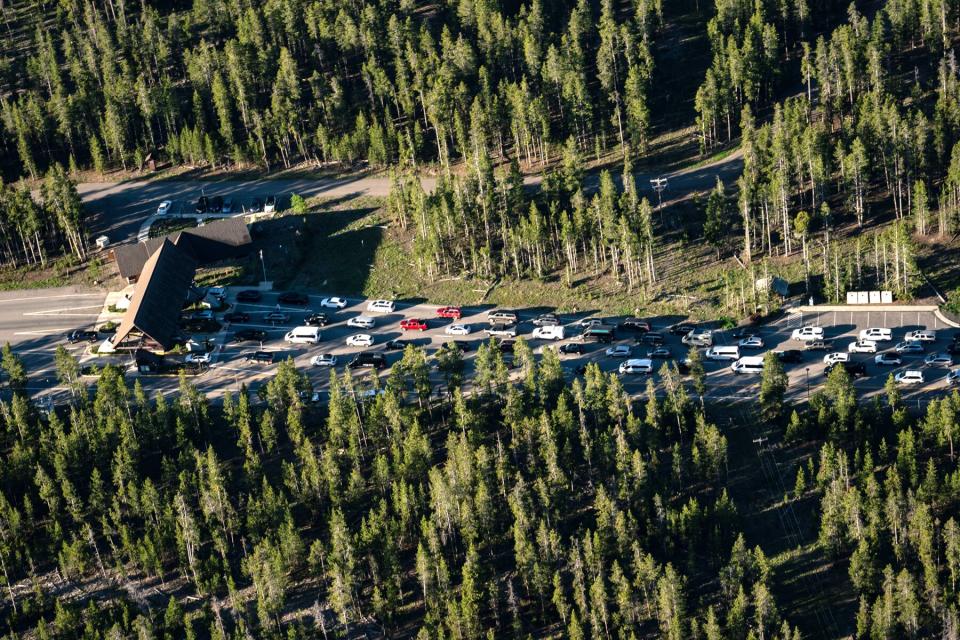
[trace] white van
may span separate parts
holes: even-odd
[[[565,328],[561,325],[554,325],[552,326],[541,326],[535,327],[532,333],[532,337],[536,339],[553,340],[563,340],[565,337]]]
[[[284,340],[289,343],[306,344],[317,344],[321,339],[321,335],[320,328],[315,326],[299,326],[288,332],[285,336]]]
[[[738,360],[740,357],[740,351],[738,346],[715,346],[707,349],[705,353],[705,357],[710,360]]]
[[[876,342],[881,341],[892,341],[892,329],[884,328],[873,327],[859,331],[859,341],[872,341]]]
[[[393,313],[395,310],[395,303],[392,301],[380,299],[381,300],[374,300],[368,303],[366,311],[382,313]]]
[[[739,359],[731,365],[731,369],[735,374],[748,373],[761,373],[763,370],[763,356],[747,356]]]
[[[630,359],[621,363],[618,370],[621,375],[632,374],[653,374],[653,364],[651,359]]]

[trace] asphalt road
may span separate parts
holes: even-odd
[[[266,293],[258,304],[234,304],[233,309],[251,314],[250,324],[226,325],[212,337],[215,343],[210,370],[191,379],[196,386],[216,402],[226,390],[237,391],[243,383],[253,390],[265,383],[275,374],[277,364],[265,365],[249,362],[245,356],[259,348],[276,353],[276,363],[291,356],[298,368],[306,373],[315,390],[324,391],[329,379],[329,369],[310,365],[311,356],[328,352],[338,356],[337,371],[342,371],[357,352],[367,350],[384,352],[390,366],[402,356],[400,351],[384,351],[385,343],[398,337],[424,347],[430,355],[446,341],[454,339],[473,343],[466,357],[466,380],[471,380],[476,347],[484,338],[488,308],[465,308],[463,322],[473,328],[471,336],[446,336],[444,329],[455,321],[436,318],[436,305],[398,303],[396,313],[376,314],[366,311],[366,300],[351,299],[347,307],[341,311],[325,310],[333,321],[322,329],[322,341],[317,345],[293,345],[283,342],[284,334],[313,311],[320,311],[320,296],[312,296],[305,307],[279,306],[291,316],[290,322],[278,327],[265,322],[262,316],[277,309],[277,293]],[[52,372],[53,352],[67,330],[90,325],[104,295],[57,290],[43,295],[3,296],[0,300],[0,339],[9,341],[24,358],[31,375],[30,390],[41,395],[61,395]],[[769,349],[798,349],[802,345],[789,339],[792,329],[803,324],[819,324],[841,352],[863,327],[886,326],[894,329],[894,342],[881,343],[881,350],[890,349],[909,329],[928,328],[941,330],[936,344],[927,346],[927,353],[944,348],[955,330],[944,331],[932,314],[868,312],[789,315],[758,330],[765,343],[758,355]],[[921,354],[905,356],[902,367],[883,367],[873,364],[873,355],[857,354],[852,359],[866,363],[868,375],[853,382],[862,398],[882,393],[888,374],[907,369],[923,369],[927,379],[923,386],[903,388],[904,397],[919,404],[945,391],[946,368],[923,368]],[[708,400],[724,402],[751,402],[758,396],[760,375],[733,375],[728,362],[706,361]],[[788,398],[803,399],[825,381],[823,352],[804,353],[802,364],[786,364],[789,380]],[[584,356],[562,356],[562,362],[571,380],[578,365],[595,362],[606,372],[615,372],[621,360],[605,356],[606,344],[587,344]],[[177,376],[140,376],[141,383],[148,392],[174,393],[178,386]],[[519,335],[526,336],[536,352],[557,342],[530,339],[531,320],[545,309],[520,310]],[[262,346],[255,343],[234,344],[229,336],[244,327],[265,329],[269,335]],[[655,330],[663,332],[673,357],[683,358],[688,348],[663,330],[676,319],[650,318]],[[644,393],[649,376],[622,376],[626,390],[638,398]],[[403,318],[426,318],[430,328],[423,332],[404,332],[398,325]],[[345,343],[347,336],[365,332],[374,336],[374,346],[367,348],[348,347]],[[633,334],[621,334],[615,343],[631,346],[633,357],[645,357],[649,347],[637,345]],[[370,330],[347,327],[347,320],[360,314],[376,317],[376,326]],[[369,384],[369,369],[353,372],[359,389]],[[68,347],[84,361],[106,361],[84,354],[85,345]],[[564,324],[573,325],[585,315],[563,316]],[[431,381],[438,387],[444,383],[441,373],[433,372]],[[736,342],[720,333],[716,345]],[[660,376],[655,372],[651,377],[660,389]],[[127,358],[118,358],[118,364],[129,365]],[[568,338],[578,330],[568,331]]]
[[[355,176],[338,179],[169,180],[80,183],[78,190],[90,214],[91,238],[106,234],[113,244],[136,240],[140,225],[154,213],[162,200],[174,201],[174,211],[191,211],[200,195],[230,197],[246,202],[257,196],[279,195],[282,207],[289,203],[289,195],[295,193],[307,197],[320,196],[330,199],[348,200],[360,196],[387,197],[390,191],[390,178],[382,176]],[[668,188],[662,193],[663,203],[667,205],[712,188],[719,176],[728,186],[738,177],[742,169],[742,157],[738,151],[717,162],[666,173],[636,173],[641,192],[655,202],[657,198],[649,183],[651,178],[664,177],[668,179]],[[593,173],[584,178],[587,191],[596,189],[599,174]],[[425,176],[420,179],[425,190],[432,191],[436,185],[436,178]],[[530,188],[538,188],[541,176],[527,176],[524,183]]]

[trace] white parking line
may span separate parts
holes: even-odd
[[[32,312],[26,312],[22,314],[26,316],[63,315],[65,316],[76,315],[86,316],[93,315],[99,315],[98,313],[94,314],[87,313],[85,314],[63,313],[83,309],[102,309],[102,305],[88,305],[86,306],[74,306],[65,308],[44,310]]]

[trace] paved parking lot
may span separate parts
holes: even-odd
[[[216,345],[210,370],[192,380],[213,399],[244,384],[253,389],[270,379],[278,366],[252,363],[245,356],[262,346],[256,343],[233,343],[230,338],[235,331],[246,328],[264,329],[268,335],[261,348],[275,353],[277,362],[292,356],[297,367],[308,375],[315,389],[323,391],[329,381],[329,368],[311,366],[310,358],[323,352],[338,356],[337,371],[342,371],[357,352],[368,350],[384,352],[389,366],[401,358],[402,351],[385,351],[385,342],[399,338],[425,347],[429,355],[452,338],[471,344],[465,356],[467,384],[472,377],[476,348],[486,338],[487,314],[492,307],[463,308],[464,317],[459,321],[436,318],[436,305],[398,303],[394,313],[380,314],[366,312],[367,300],[351,299],[343,310],[320,309],[321,296],[310,296],[307,306],[278,305],[278,292],[266,292],[258,303],[236,303],[235,290],[229,294],[230,310],[251,314],[249,323],[227,324],[213,337]],[[70,328],[85,326],[102,302],[103,294],[85,294],[74,299],[45,296],[42,302],[32,299],[0,301],[0,309],[8,309],[8,315],[0,315],[0,338],[10,340],[27,359],[28,369],[38,370],[32,390],[39,391],[57,386],[52,371],[53,350]],[[830,311],[787,315],[755,330],[764,342],[764,347],[755,351],[743,350],[742,355],[760,355],[769,349],[802,349],[802,344],[789,339],[793,329],[806,324],[820,325],[837,350],[846,352],[847,344],[855,340],[860,329],[881,325],[893,329],[894,342],[880,343],[881,349],[892,349],[907,331],[918,328],[940,329],[937,342],[927,346],[927,353],[945,348],[956,329],[945,330],[934,314],[879,311]],[[758,396],[760,375],[733,375],[727,361],[706,361],[708,399],[729,402],[752,401]],[[824,382],[823,352],[808,352],[801,363],[785,365],[790,381],[788,397],[802,399]],[[873,354],[853,354],[851,360],[865,363],[868,375],[854,382],[862,398],[882,392],[889,373],[921,367],[924,354],[906,355],[901,367],[883,367],[873,364]],[[291,345],[282,341],[285,333],[313,312],[325,311],[332,321],[322,329],[322,341],[316,345]],[[532,320],[546,309],[519,310],[518,336],[526,337],[536,353],[546,346],[575,341],[580,328],[574,326],[584,314],[560,316],[568,331],[567,339],[560,342],[531,339]],[[605,356],[606,344],[586,344],[583,356],[562,356],[563,365],[572,378],[576,369],[589,362],[597,363],[603,371],[614,372],[622,360]],[[921,404],[935,394],[944,392],[947,368],[925,368],[926,383],[920,387],[904,387],[904,396]],[[650,318],[654,330],[662,333],[674,359],[685,357],[688,347],[665,330],[672,320]],[[179,385],[175,376],[141,376],[141,383],[147,391],[173,393]],[[614,343],[630,346],[633,358],[644,358],[651,347],[636,344],[636,334],[620,332]],[[648,375],[623,376],[624,388],[637,396],[645,391]],[[373,346],[366,348],[346,346],[347,336],[367,332],[375,338]],[[369,330],[347,327],[348,319],[362,314],[375,317],[376,326]],[[402,331],[400,321],[406,318],[421,318],[429,321],[427,331]],[[447,336],[443,330],[454,322],[471,325],[470,336]],[[265,314],[279,310],[289,314],[290,321],[278,326],[264,321]],[[714,344],[737,344],[729,332],[716,332]],[[354,372],[360,381],[369,377],[369,370],[360,369]],[[78,356],[83,354],[84,345],[70,347]],[[437,371],[432,379],[437,386],[444,382]],[[660,376],[655,372],[651,378],[658,383]]]

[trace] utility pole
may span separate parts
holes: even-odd
[[[659,177],[650,180],[651,185],[658,195],[658,210],[660,213],[661,226],[663,224],[662,205],[662,193],[668,186],[668,178]]]

